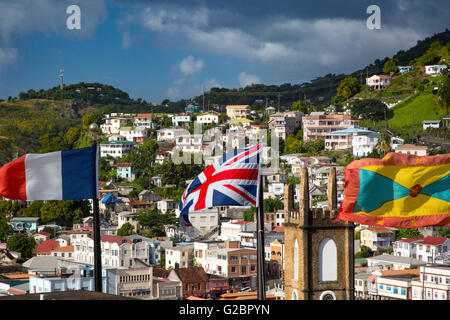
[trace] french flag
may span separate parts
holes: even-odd
[[[98,152],[95,146],[67,151],[62,151],[40,154],[27,154],[7,164],[0,168],[0,195],[12,200],[74,200],[98,198],[98,165],[97,156]]]

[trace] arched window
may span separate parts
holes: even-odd
[[[298,280],[299,270],[299,256],[298,243],[297,239],[295,239],[294,244],[294,280]]]
[[[318,257],[319,255],[319,281],[337,281],[337,251],[335,242],[331,239],[327,238],[320,243],[319,248]]]
[[[292,293],[292,300],[298,300],[298,297],[297,290],[294,289]]]

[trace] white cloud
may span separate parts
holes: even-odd
[[[243,88],[249,85],[254,84],[260,84],[261,82],[258,76],[253,74],[250,74],[245,72],[241,72],[238,76],[238,80],[240,84],[241,87]]]
[[[1,48],[0,46],[0,72],[6,67],[12,63],[14,63],[17,58],[18,52],[19,51],[15,48]]]
[[[292,81],[301,77],[305,80],[311,80],[313,77],[327,73],[338,73],[351,72],[372,62],[376,59],[393,55],[399,50],[403,50],[415,45],[417,40],[426,36],[407,26],[393,26],[383,22],[382,30],[368,30],[363,19],[325,18],[307,19],[283,17],[275,17],[270,20],[266,20],[257,27],[248,28],[244,23],[241,27],[234,27],[211,25],[214,20],[214,12],[202,8],[197,15],[200,20],[192,24],[193,19],[187,19],[185,14],[194,14],[195,10],[171,6],[171,11],[159,6],[147,10],[138,20],[141,24],[149,29],[160,43],[173,47],[175,46],[195,52],[210,53],[242,59],[263,65],[263,72],[268,73],[271,78],[283,81]]]
[[[203,67],[204,67],[204,63],[202,59],[197,59],[197,60],[192,56],[188,56],[182,60],[178,67],[179,67],[179,71],[181,71],[182,72],[184,76],[189,76],[194,75],[202,71]]]
[[[168,98],[172,100],[176,99],[180,97],[180,92],[179,88],[173,87],[169,88],[168,88],[165,93]]]

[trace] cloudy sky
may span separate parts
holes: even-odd
[[[271,1],[201,0],[148,0],[69,0],[0,0],[0,99],[18,95],[21,91],[45,89],[58,85],[59,69],[63,68],[65,83],[99,82],[115,86],[127,92],[134,98],[140,97],[148,101],[159,102],[165,98],[173,100],[189,98],[213,87],[239,88],[252,83],[279,84],[289,82],[293,84],[306,82],[329,73],[349,73],[374,61],[415,45],[417,41],[449,28],[450,4],[448,0],[388,0],[384,1],[348,0],[320,0],[314,1],[292,0]],[[66,12],[68,5],[77,4],[81,10],[80,29],[68,29],[66,23],[71,14]],[[374,13],[366,11],[371,4],[380,7],[380,29],[368,29],[367,20]]]

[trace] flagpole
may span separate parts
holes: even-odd
[[[264,263],[265,259],[264,250],[264,218],[263,195],[263,177],[260,173],[259,182],[259,188],[258,202],[257,228],[257,271],[258,293],[258,300],[265,300],[265,276]]]
[[[100,225],[99,208],[97,192],[95,192],[95,195],[92,200],[94,221],[93,220],[94,230],[94,286],[96,292],[102,292],[102,275],[101,252],[101,244]],[[90,125],[90,129],[93,134],[92,139],[92,147],[94,147],[96,155],[94,158],[94,168],[97,168],[97,137],[98,125],[94,123]],[[96,189],[98,186],[97,177],[95,174],[94,180]]]

